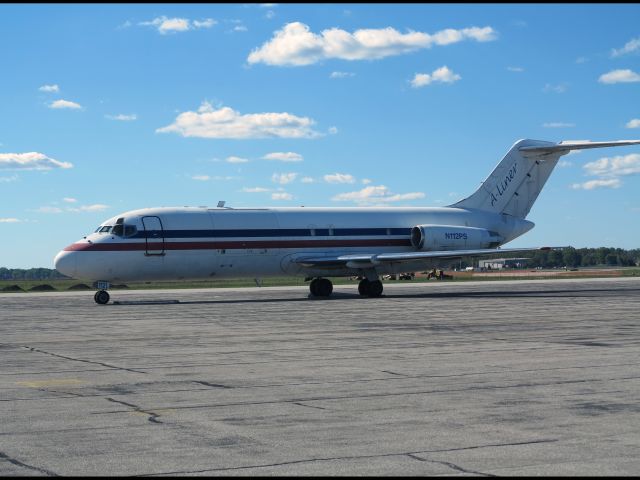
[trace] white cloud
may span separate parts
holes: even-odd
[[[272,201],[273,200],[292,200],[293,196],[289,193],[283,192],[276,192],[271,194]]]
[[[25,153],[8,153],[0,154],[0,169],[11,169],[34,170],[49,170],[53,168],[60,168],[65,169],[72,168],[73,164],[66,162],[60,162],[41,153],[35,152],[29,152]]]
[[[607,73],[600,76],[598,81],[601,83],[608,84],[623,83],[640,82],[640,75],[633,71],[629,69],[618,69]]]
[[[51,206],[42,206],[35,210],[35,212],[41,213],[52,214],[58,214],[63,212],[62,208]]]
[[[243,189],[242,187],[242,192],[253,193],[260,193],[272,191],[269,189],[261,187],[244,187]]]
[[[640,154],[630,154],[623,156],[607,157],[585,164],[584,167],[588,174],[604,177],[616,177],[636,174],[640,173]]]
[[[311,177],[306,176],[306,177],[301,178],[301,182],[304,183],[308,184],[311,183],[315,183],[315,180]]]
[[[78,213],[81,212],[93,212],[102,211],[108,209],[109,207],[108,205],[100,204],[93,204],[91,205],[87,205],[81,206],[77,208],[67,208],[67,211],[72,212]]]
[[[358,191],[339,194],[332,198],[333,201],[352,201],[359,204],[380,204],[424,198],[425,194],[421,192],[414,192],[403,194],[392,194],[386,186],[380,185],[382,186],[369,186]]]
[[[128,114],[130,115],[123,114],[119,114],[117,115],[105,115],[105,118],[112,119],[110,120],[125,121],[133,121],[137,119],[137,115],[135,114]]]
[[[547,83],[543,89],[544,94],[545,93],[558,93],[558,94],[566,92],[567,88],[568,88],[566,83],[558,84],[559,85],[554,85]]]
[[[310,128],[316,123],[312,119],[305,117],[299,117],[285,112],[275,113],[241,114],[229,107],[222,107],[215,109],[209,102],[203,102],[197,112],[189,111],[179,114],[173,124],[157,129],[156,132],[160,133],[175,132],[185,137],[243,139],[250,138],[315,138],[321,135]]]
[[[69,197],[64,197],[63,200],[64,202],[69,203],[76,203],[77,201],[77,199]]]
[[[245,158],[234,156],[228,156],[225,161],[228,163],[237,164],[241,163],[245,163],[249,162],[249,160]]]
[[[303,155],[293,152],[272,152],[262,157],[263,159],[268,160],[274,160],[286,162],[299,162],[303,161]]]
[[[0,223],[19,223],[23,221],[16,218],[0,218]]]
[[[17,181],[18,177],[17,175],[13,175],[9,177],[0,177],[0,183],[7,183],[15,181]]]
[[[575,62],[578,64],[582,64],[587,62],[589,58],[582,56],[578,58],[577,58]]]
[[[420,73],[415,74],[414,78],[410,82],[413,88],[419,88],[435,82],[440,83],[453,83],[461,79],[460,75],[453,73],[446,65],[437,69],[430,74]]]
[[[331,134],[337,134],[338,132],[338,128],[334,126],[330,127],[329,126],[328,133]]]
[[[246,26],[242,25],[236,25],[238,26],[234,26],[233,31],[238,32],[244,32],[248,31],[248,28]]]
[[[626,124],[626,128],[640,128],[640,119],[632,119]]]
[[[366,185],[372,183],[372,180],[365,178],[364,177],[361,181],[363,185],[364,184]]]
[[[573,165],[573,163],[569,161],[565,160],[560,160],[557,165],[558,167],[563,168],[569,167]]]
[[[334,79],[351,77],[355,76],[355,73],[349,72],[345,72],[335,71],[330,74],[330,78]]]
[[[524,68],[520,67],[516,67],[510,66],[506,68],[508,69],[506,70],[513,72],[523,72],[524,70]]]
[[[48,92],[58,93],[59,91],[59,86],[56,84],[52,84],[54,85],[44,85],[40,87],[39,86],[39,91]]]
[[[81,109],[82,107],[81,105],[75,102],[62,99],[54,101],[50,105],[49,103],[49,108],[56,109]]]
[[[297,66],[309,65],[327,59],[334,58],[348,60],[380,59],[388,56],[404,54],[435,45],[446,45],[469,39],[481,42],[495,40],[496,32],[490,27],[472,27],[459,30],[446,29],[431,35],[427,33],[412,31],[403,34],[390,27],[379,29],[361,29],[351,33],[338,28],[327,29],[318,34],[311,32],[309,26],[300,22],[293,22],[285,25],[282,29],[275,32],[273,38],[251,52],[247,59],[249,64],[260,63],[280,66],[284,65]]]
[[[218,22],[213,19],[209,18],[201,20],[191,20],[183,18],[169,18],[165,16],[160,16],[151,21],[144,22],[140,22],[139,25],[150,26],[156,27],[159,33],[164,34],[180,32],[203,28],[210,28]]]
[[[617,49],[612,49],[611,56],[613,57],[617,57],[622,55],[640,50],[640,37],[631,40],[625,44],[623,48]]]
[[[571,189],[575,189],[592,190],[598,188],[620,188],[621,184],[620,180],[616,178],[604,180],[605,179],[597,180],[593,180],[589,181],[579,184],[579,183],[571,185]]]
[[[557,122],[550,122],[542,124],[542,127],[547,128],[566,128],[575,127],[575,124],[571,123]]]
[[[275,183],[282,184],[286,184],[290,183],[295,180],[298,174],[296,173],[286,173],[280,174],[274,173],[272,176],[272,181]]]
[[[328,183],[355,183],[355,178],[350,174],[346,174],[337,173],[333,174],[324,175],[324,180]]]
[[[200,21],[196,20],[193,20],[192,23],[194,28],[210,28],[215,25],[218,22],[211,18],[208,18]]]
[[[195,175],[191,177],[194,180],[203,181],[207,181],[211,179],[212,178],[208,175]]]

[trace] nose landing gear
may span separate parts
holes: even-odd
[[[96,303],[101,304],[106,304],[109,302],[110,296],[108,292],[104,290],[99,290],[101,291],[96,292],[94,296],[94,299]]]

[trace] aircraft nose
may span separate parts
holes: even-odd
[[[70,277],[74,277],[76,273],[77,267],[77,256],[76,252],[63,250],[58,253],[54,260],[54,266],[57,271],[65,275]]]

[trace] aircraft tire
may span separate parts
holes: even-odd
[[[96,292],[94,296],[94,299],[96,303],[101,304],[103,305],[108,303],[110,298],[108,292],[104,290],[99,290],[101,291]]]
[[[370,283],[368,279],[364,279],[359,282],[358,289],[358,291],[361,296],[366,296],[368,295],[369,285]]]
[[[371,297],[379,297],[382,295],[383,289],[383,285],[381,281],[379,280],[375,280],[377,281],[370,282],[368,286],[368,296]]]
[[[318,296],[317,290],[318,280],[316,277],[315,279],[311,280],[310,284],[309,285],[310,292],[312,296]]]
[[[333,290],[333,286],[331,281],[325,278],[320,278],[319,280],[318,278],[317,295],[319,296],[326,297],[330,296]]]

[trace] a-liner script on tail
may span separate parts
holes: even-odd
[[[507,252],[533,251],[541,248],[498,249],[503,245],[530,230],[535,224],[525,219],[560,157],[574,150],[640,144],[640,140],[601,142],[551,142],[526,139],[517,141],[477,190],[467,198],[445,207],[325,208],[230,208],[220,207],[148,208],[126,212],[105,221],[91,234],[65,248],[55,258],[55,268],[64,275],[94,282],[98,289],[94,298],[98,304],[109,302],[108,286],[114,282],[243,277],[258,278],[283,275],[299,275],[310,279],[311,296],[327,297],[334,289],[328,277],[361,276],[358,292],[363,296],[380,297],[384,288],[379,276],[435,268],[461,258]]]

